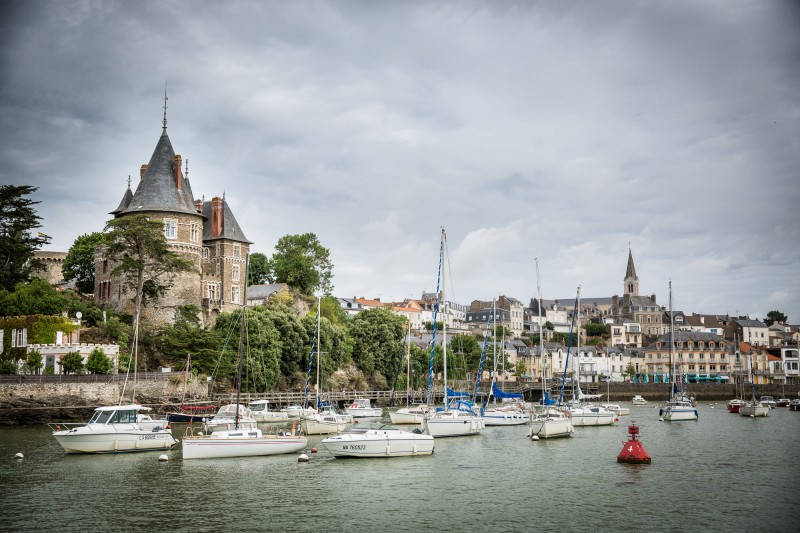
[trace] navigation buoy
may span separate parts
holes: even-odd
[[[318,449],[316,447],[312,447],[311,449],[311,453],[317,453]]]
[[[162,462],[170,460],[169,459],[169,458],[166,454],[162,454],[158,457],[158,461]]]
[[[536,441],[540,440],[539,439],[539,436],[535,434],[531,436],[531,440]]]
[[[298,462],[309,462],[309,458],[308,455],[304,454],[301,454],[298,458]]]
[[[23,453],[19,452],[21,453],[17,453],[15,456],[16,459],[23,459],[24,457]]]
[[[644,448],[642,444],[636,437],[639,433],[639,427],[633,422],[628,428],[629,440],[624,445],[617,457],[617,462],[621,463],[640,464],[651,464],[651,458]]]

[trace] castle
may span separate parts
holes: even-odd
[[[233,310],[241,306],[246,280],[245,263],[251,243],[245,236],[224,197],[214,197],[209,201],[195,199],[188,178],[188,159],[184,171],[182,157],[175,153],[167,133],[166,108],[165,104],[162,133],[148,164],[141,166],[139,183],[135,192],[131,191],[130,180],[119,206],[109,213],[116,218],[145,213],[153,220],[163,221],[165,238],[173,250],[191,261],[195,268],[175,275],[172,286],[165,296],[155,304],[141,310],[142,316],[153,322],[162,323],[173,322],[178,306],[194,305],[201,309],[201,321],[208,326],[214,323],[219,313]],[[94,301],[98,306],[127,314],[133,314],[131,295],[123,291],[121,280],[112,276],[113,266],[100,247],[95,253],[95,280]]]

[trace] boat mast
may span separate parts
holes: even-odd
[[[446,300],[445,296],[446,292],[446,283],[445,279],[446,271],[446,264],[444,260],[446,245],[446,236],[444,228],[442,228],[442,285],[441,289],[442,303],[444,307],[442,332],[443,332],[442,344],[443,348],[443,368],[444,390],[444,407],[446,411],[449,405],[447,391],[447,348],[446,325],[447,316],[446,309]]]
[[[320,363],[321,357],[320,334],[320,324],[321,302],[321,297],[318,297],[317,322],[317,365],[316,388],[316,400],[315,407],[319,412],[320,406]]]
[[[411,406],[410,405],[410,353],[411,331],[410,332],[411,326],[410,320],[407,325],[408,330],[407,331],[406,354],[407,362],[407,407]]]
[[[234,420],[234,429],[239,430],[239,415],[241,391],[241,386],[243,362],[243,350],[245,335],[246,311],[246,300],[249,259],[249,254],[245,254],[244,285],[241,309],[241,315],[240,334],[238,355],[237,388],[236,410]]]
[[[670,279],[669,284],[669,299],[670,321],[669,357],[669,370],[671,375],[669,382],[669,394],[668,399],[672,396],[673,390],[673,386],[672,382],[674,379],[673,353],[674,347],[674,320],[672,300],[672,284]]]
[[[543,341],[542,305],[540,278],[539,271],[538,258],[535,258],[537,291],[538,297],[538,305],[539,323],[540,337],[539,341],[540,347],[540,378],[542,382],[542,391],[543,393],[542,400],[543,406],[545,403],[546,379],[546,368],[544,360]]]
[[[496,300],[493,299],[492,306],[493,334],[493,371],[492,390],[493,402],[496,407],[496,397],[493,393],[494,389],[494,385],[497,380],[496,372],[497,374],[497,338],[496,315]]]
[[[576,353],[572,361],[573,377],[572,382],[573,402],[581,399],[576,396],[576,382],[577,384],[577,389],[580,390],[580,386],[577,382],[580,367],[578,363],[578,369],[576,372],[576,361],[580,356],[580,340],[581,318],[581,288],[579,285],[577,295],[576,318],[577,324]]]

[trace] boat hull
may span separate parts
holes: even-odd
[[[698,412],[696,408],[689,406],[668,406],[660,408],[659,415],[661,417],[666,421],[681,421],[698,420]]]
[[[169,430],[153,431],[134,428],[123,429],[119,428],[115,431],[93,430],[87,430],[83,427],[62,431],[54,431],[53,436],[62,447],[66,453],[71,454],[113,453],[164,450],[168,449],[178,443]]]
[[[316,418],[318,417],[310,417],[303,420],[306,435],[323,435],[337,433],[345,432],[348,422],[340,419],[329,419],[333,417]]]
[[[322,446],[336,458],[382,458],[427,455],[431,455],[434,450],[434,439],[431,435],[420,434],[398,430],[366,430],[329,437],[321,441]]]
[[[294,453],[304,449],[308,441],[306,437],[296,436],[263,436],[256,431],[251,438],[246,431],[226,433],[222,435],[206,435],[185,437],[182,444],[184,460],[263,456]]]
[[[566,418],[549,418],[545,419],[535,419],[531,421],[530,428],[529,437],[550,438],[556,438],[569,437],[573,435],[574,429],[570,419]]]
[[[199,414],[182,413],[172,412],[166,414],[167,420],[172,423],[202,423],[210,419],[214,414],[207,414],[203,415]]]
[[[482,416],[485,426],[510,426],[527,424],[530,420],[530,414],[522,411],[485,411]]]
[[[380,417],[382,416],[382,408],[345,408],[345,413],[352,416],[357,418]]]
[[[424,418],[424,414],[422,411],[414,412],[404,409],[400,409],[396,411],[391,411],[389,413],[392,424],[399,425],[417,425],[421,424]]]
[[[748,402],[740,406],[739,411],[740,416],[752,417],[767,417],[770,411],[770,407],[764,404]]]
[[[458,415],[452,416],[440,413],[437,413],[433,416],[424,418],[422,424],[422,428],[425,434],[435,437],[444,437],[467,436],[479,434],[484,425],[481,417]]]
[[[583,407],[570,410],[571,423],[573,427],[606,426],[613,425],[616,418],[616,413],[597,407],[590,406],[588,407]]]

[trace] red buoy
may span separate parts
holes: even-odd
[[[643,464],[651,464],[651,458],[644,448],[641,442],[636,438],[639,433],[639,428],[634,422],[628,427],[629,439],[624,445],[616,460],[620,463]]]
[[[318,451],[316,447],[312,447],[311,450],[312,453],[317,453],[317,451]]]

